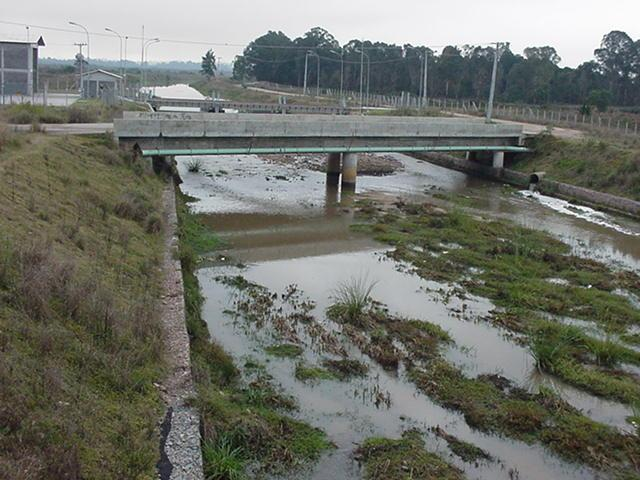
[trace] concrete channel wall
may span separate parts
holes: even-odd
[[[537,185],[537,190],[546,195],[558,197],[570,201],[575,201],[588,206],[626,215],[636,218],[640,218],[640,202],[625,198],[543,178]],[[476,162],[458,158],[443,154],[414,154],[415,157],[443,167],[503,182],[526,189],[530,186],[531,175],[508,169],[498,169]]]
[[[164,419],[160,428],[160,460],[158,464],[158,476],[160,480],[204,480],[201,448],[199,415],[197,409],[188,405],[188,399],[195,397],[195,386],[192,378],[190,354],[190,343],[186,325],[184,290],[181,264],[176,253],[178,246],[178,223],[173,182],[170,181],[163,194],[165,213],[165,250],[163,260],[163,295],[161,309],[161,318],[165,340],[165,356],[168,369],[168,374],[162,385],[162,396],[166,407]]]

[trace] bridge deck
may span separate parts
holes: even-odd
[[[244,114],[130,113],[115,122],[115,133],[122,145],[137,146],[145,155],[173,155],[267,153],[393,152],[442,151],[522,151],[523,127],[516,125],[487,124],[482,121],[465,119],[408,117],[370,117],[348,116]]]

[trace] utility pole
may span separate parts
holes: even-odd
[[[364,43],[365,42],[361,41],[360,50],[361,55],[360,68],[360,112],[362,115],[363,111],[363,90],[364,68],[364,49],[363,45]]]
[[[317,58],[317,80],[316,97],[320,98],[320,58],[319,54],[315,53],[314,54]]]
[[[82,53],[82,47],[86,45],[88,45],[84,43],[75,43],[74,45],[78,46],[79,48],[79,58],[78,56],[79,64],[79,77],[80,81],[79,82],[80,92],[81,98],[84,98],[84,92],[83,71],[83,67],[84,59]]]
[[[495,93],[497,77],[497,70],[499,58],[500,43],[496,43],[493,66],[491,83],[489,101],[487,106],[486,119],[487,124],[492,122],[494,98],[495,100]]]
[[[71,21],[67,22],[71,25],[78,27],[84,30],[86,34],[87,40],[86,47],[87,45],[87,63],[89,66],[90,62],[90,35],[88,30],[85,26],[75,22]]]
[[[423,85],[422,94],[423,92],[422,103],[422,107],[426,109],[428,96],[427,94],[428,84],[428,48],[425,48],[424,57],[424,66]]]
[[[307,93],[307,81],[308,67],[308,63],[309,51],[306,53],[305,60],[304,78],[303,95],[306,95]]]

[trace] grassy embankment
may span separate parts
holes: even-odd
[[[631,272],[613,272],[603,264],[571,256],[568,247],[546,234],[503,222],[475,218],[455,211],[446,212],[436,207],[398,204],[395,211],[385,212],[365,203],[360,212],[369,222],[359,228],[374,234],[378,240],[393,245],[392,257],[412,264],[419,275],[425,278],[460,285],[466,292],[490,298],[500,310],[493,314],[493,321],[516,334],[528,344],[539,368],[594,394],[636,405],[640,402],[640,385],[637,378],[616,367],[623,363],[640,364],[640,355],[615,338],[640,323],[640,311],[634,309],[626,299],[612,292],[618,288],[634,291],[640,290],[640,278]],[[504,434],[528,442],[540,442],[562,457],[608,471],[618,476],[638,474],[637,458],[640,454],[640,445],[635,437],[621,434],[614,429],[592,421],[545,389],[535,396],[523,391],[504,378],[484,375],[472,379],[439,356],[438,352],[422,341],[415,347],[416,332],[396,329],[399,323],[386,321],[386,316],[369,312],[355,323],[377,333],[372,338],[387,355],[381,355],[389,365],[394,353],[391,340],[400,341],[419,361],[409,365],[409,374],[419,388],[446,407],[461,411],[470,425],[484,431]],[[541,318],[540,312],[592,321],[612,337],[606,340],[594,338],[578,328]],[[339,305],[331,309],[348,324],[355,320],[342,312]],[[446,339],[431,332],[431,336],[441,342]],[[560,284],[550,279],[562,279],[566,284]]]
[[[162,256],[161,181],[132,159],[121,155],[108,137],[49,137],[41,134],[15,135],[0,127],[0,470],[2,478],[23,479],[89,478],[94,479],[132,478],[155,478],[155,465],[159,457],[157,423],[163,409],[156,385],[163,378],[162,337],[156,309],[159,292],[158,269]]]
[[[28,125],[74,123],[91,123],[112,122],[114,118],[120,118],[123,111],[146,111],[145,106],[132,102],[125,102],[121,104],[110,106],[99,101],[89,100],[81,100],[67,107],[57,106],[47,106],[24,104],[19,104],[0,107],[0,121],[6,123]]]
[[[281,472],[304,465],[317,459],[322,452],[332,447],[323,432],[292,418],[289,414],[297,408],[293,400],[279,392],[270,382],[270,378],[261,366],[247,362],[241,370],[235,365],[232,358],[211,338],[206,324],[201,315],[201,308],[204,301],[195,272],[200,255],[213,250],[219,245],[217,238],[201,224],[197,216],[190,213],[187,205],[188,197],[178,194],[178,208],[180,227],[180,256],[183,268],[187,313],[187,326],[191,341],[191,352],[194,376],[197,387],[197,397],[194,401],[201,414],[201,426],[203,433],[203,452],[205,475],[209,478],[222,478],[237,479],[246,478],[246,470],[250,466],[264,472]],[[273,354],[285,354],[286,348]]]
[[[538,171],[545,171],[549,179],[626,197],[640,201],[640,140],[615,140],[607,138],[599,139],[566,140],[544,134],[535,138],[530,145],[536,152],[519,156],[509,168],[527,173]]]

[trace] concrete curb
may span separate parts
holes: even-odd
[[[162,269],[164,273],[161,321],[164,329],[166,359],[169,371],[162,388],[164,402],[167,408],[161,427],[160,461],[158,463],[158,478],[162,480],[204,480],[199,425],[199,414],[195,408],[188,406],[187,401],[195,396],[195,389],[191,371],[190,346],[186,325],[184,291],[181,265],[176,254],[178,250],[178,223],[173,182],[169,181],[163,193],[166,223],[164,232],[165,248]]]

